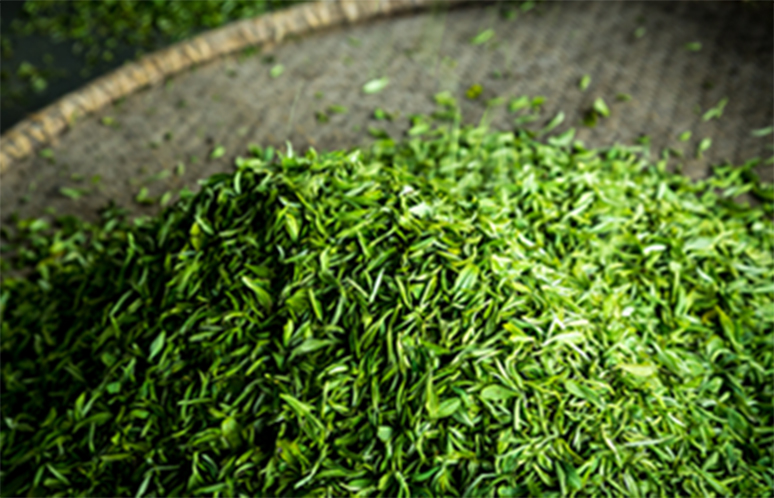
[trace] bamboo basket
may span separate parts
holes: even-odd
[[[713,163],[768,156],[771,139],[751,137],[750,131],[774,122],[774,50],[771,3],[657,2],[545,2],[526,12],[516,3],[415,0],[334,0],[299,5],[287,10],[229,24],[130,63],[68,95],[10,129],[0,140],[0,206],[4,219],[13,212],[23,217],[76,213],[87,218],[111,201],[142,215],[154,212],[159,206],[135,203],[137,192],[145,186],[151,198],[185,187],[195,189],[198,179],[230,169],[235,156],[246,154],[249,143],[284,149],[289,141],[295,150],[352,147],[370,142],[368,126],[380,126],[397,139],[409,127],[408,116],[434,110],[433,94],[447,89],[463,101],[463,117],[470,123],[482,119],[489,98],[544,95],[547,99],[541,119],[529,126],[540,127],[561,110],[567,117],[556,133],[575,126],[579,137],[592,147],[631,142],[645,133],[650,136],[653,151],[669,146],[683,149],[686,158],[670,160],[693,178],[705,176]],[[596,97],[604,97],[612,114],[592,129],[579,124]],[[489,111],[492,128],[512,129],[514,116],[503,105]],[[729,99],[722,118],[703,122],[700,115],[725,97]],[[363,83],[386,76],[391,83],[380,94],[364,95]],[[314,115],[333,105],[347,107],[347,113],[331,114],[328,123],[319,123]],[[696,144],[705,136],[714,142],[701,160],[694,157]],[[473,46],[470,39],[490,27],[496,33],[489,42]],[[392,122],[373,121],[376,106],[398,115]],[[483,94],[475,101],[464,98],[465,90],[475,83],[483,86]],[[60,194],[63,187],[78,188],[85,194],[76,200]],[[773,168],[761,165],[760,176],[774,181]],[[577,87],[583,74],[592,76],[586,92]],[[701,41],[701,52],[686,51],[685,43]],[[284,72],[274,79],[269,72],[274,65],[283,64]],[[677,142],[677,135],[691,129],[691,141]],[[227,153],[211,160],[212,150],[221,145]],[[518,16],[506,20],[500,11],[512,8]],[[616,94],[631,94],[630,102],[616,102]],[[640,26],[647,30],[641,39],[632,34]],[[43,148],[50,148],[54,158],[39,155]]]

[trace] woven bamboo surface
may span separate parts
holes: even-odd
[[[546,2],[510,21],[498,15],[504,4],[402,0],[398,2],[360,0],[307,4],[256,19],[237,22],[150,56],[95,82],[15,127],[1,138],[0,202],[3,218],[15,211],[22,217],[74,213],[90,217],[110,200],[145,215],[159,208],[137,204],[133,199],[144,185],[153,198],[168,190],[196,187],[196,180],[231,168],[234,156],[245,155],[249,142],[284,149],[287,140],[300,152],[313,145],[318,151],[370,143],[367,126],[381,126],[397,139],[408,127],[408,115],[433,111],[433,94],[448,89],[463,100],[463,115],[470,123],[481,118],[487,99],[497,96],[546,95],[543,118],[531,126],[540,127],[562,109],[567,117],[558,132],[575,125],[579,138],[594,146],[631,142],[643,133],[651,136],[654,151],[670,145],[685,151],[684,172],[696,179],[707,174],[709,164],[770,156],[771,137],[753,138],[749,131],[771,125],[774,120],[774,80],[772,4],[633,2]],[[578,125],[596,97],[604,97],[613,112],[593,129]],[[360,90],[365,82],[386,75],[391,83],[380,93],[365,96]],[[722,118],[703,123],[700,114],[725,97],[729,99]],[[348,113],[332,115],[328,123],[318,123],[314,114],[332,105],[345,106]],[[492,127],[511,128],[513,116],[500,107],[493,114]],[[375,122],[371,116],[376,107],[401,114],[394,122]],[[475,82],[484,86],[483,96],[473,102],[463,99],[464,91]],[[470,38],[490,27],[496,34],[489,43],[473,46]],[[693,157],[697,142],[710,136],[714,143],[701,160]],[[63,186],[89,192],[75,200],[60,194]],[[244,58],[234,53],[249,46],[261,46],[260,54]],[[585,74],[592,76],[589,88],[582,93],[576,83]],[[209,159],[210,151],[222,144],[227,153],[219,159]],[[772,166],[762,166],[758,172],[769,181],[774,180]],[[690,142],[677,142],[677,136],[686,129],[694,132]],[[279,63],[286,69],[278,78],[270,77],[270,68]],[[702,42],[701,52],[687,51],[686,42]],[[53,149],[53,161],[36,152],[44,146]],[[164,176],[182,162],[185,174]],[[615,102],[617,93],[631,94],[631,102]],[[632,35],[639,26],[647,30],[641,39]]]

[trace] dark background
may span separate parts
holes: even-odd
[[[0,32],[11,41],[13,54],[9,57],[2,56],[0,63],[2,78],[0,85],[0,134],[4,132],[29,114],[43,108],[65,94],[75,90],[96,77],[117,67],[134,56],[134,50],[126,45],[117,47],[115,60],[108,62],[103,62],[87,72],[81,72],[84,67],[83,58],[74,54],[72,48],[73,42],[64,41],[57,43],[40,33],[27,36],[15,34],[11,28],[11,24],[14,19],[23,20],[22,6],[26,2],[15,0],[3,0],[0,4]],[[17,75],[20,64],[25,61],[42,70],[46,85],[45,90],[37,92],[25,81]],[[47,53],[51,56],[48,63],[43,59]]]

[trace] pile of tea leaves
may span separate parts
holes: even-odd
[[[29,276],[5,279],[2,291],[2,486],[4,495],[71,496],[442,496],[763,496],[774,487],[774,285],[771,190],[750,173],[757,162],[718,168],[713,178],[692,182],[629,145],[589,151],[568,132],[542,140],[530,131],[496,132],[481,126],[459,126],[460,115],[449,95],[439,95],[441,120],[403,141],[380,140],[365,149],[296,155],[291,150],[268,163],[261,151],[237,160],[234,174],[217,174],[158,216],[132,221],[112,207],[98,225],[67,218],[53,233],[43,220],[24,220],[10,237],[22,265],[35,266]],[[757,192],[764,200],[752,206],[732,200],[744,192]]]

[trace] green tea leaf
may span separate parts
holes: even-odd
[[[76,200],[84,196],[85,191],[79,189],[66,187],[59,188],[61,194],[71,199]]]
[[[386,443],[392,438],[393,432],[392,428],[388,426],[379,426],[377,432],[377,436],[381,441]]]
[[[579,87],[581,91],[585,91],[589,86],[591,81],[591,76],[587,74],[586,74],[580,79],[579,83]]]
[[[571,394],[577,397],[592,403],[601,409],[605,407],[600,397],[591,389],[585,386],[580,385],[570,379],[564,382],[566,390]]]
[[[438,396],[433,384],[431,376],[427,382],[426,395],[425,408],[428,412],[428,416],[433,419],[438,418],[440,406]]]
[[[564,121],[565,115],[561,110],[539,133],[543,134],[547,133],[552,130],[558,126]]]
[[[715,107],[712,108],[705,112],[702,118],[703,121],[708,121],[714,118],[718,118],[722,116],[724,108],[728,102],[728,98],[722,98]]]
[[[628,373],[633,375],[637,377],[650,377],[656,373],[656,368],[652,366],[645,365],[625,364],[619,364],[618,367]]]
[[[594,111],[600,115],[604,117],[609,117],[610,113],[609,109],[606,104],[602,98],[597,98],[594,102],[593,107]]]
[[[273,302],[271,295],[255,281],[245,276],[242,276],[241,279],[244,285],[248,287],[255,295],[261,307],[268,310],[272,308]]]
[[[332,341],[328,340],[316,339],[311,338],[306,340],[297,347],[293,349],[290,358],[292,359],[297,356],[307,354],[318,350],[326,347],[332,344]]]
[[[372,94],[380,92],[388,86],[389,82],[389,78],[385,77],[380,78],[372,80],[366,83],[363,87],[363,92],[367,94]]]
[[[285,226],[289,236],[294,242],[298,240],[299,234],[299,224],[295,217],[292,214],[288,213],[284,215],[285,219]]]
[[[461,406],[461,401],[457,398],[451,398],[453,399],[448,399],[442,402],[441,403],[437,411],[437,418],[445,418],[450,416],[457,412]]]
[[[712,144],[712,139],[708,137],[704,137],[700,142],[697,147],[696,157],[701,158],[704,152],[710,148]]]
[[[454,108],[457,106],[457,102],[450,92],[446,91],[442,91],[434,95],[434,99],[436,103],[442,106],[449,108]]]
[[[685,45],[685,49],[689,51],[696,52],[700,51],[702,48],[702,44],[699,42],[690,42]]]
[[[224,147],[219,145],[214,148],[210,155],[210,159],[217,159],[224,156],[225,154],[225,149]]]
[[[508,108],[509,112],[516,112],[522,109],[530,107],[530,100],[527,96],[523,96],[518,98],[513,99],[509,102],[509,106]]]
[[[581,490],[583,486],[583,482],[574,466],[568,462],[563,462],[562,465],[566,478],[567,488],[573,491]]]
[[[553,343],[563,344],[564,343],[569,343],[574,344],[582,341],[584,337],[581,332],[567,332],[552,337],[543,343],[543,347]]]
[[[322,321],[323,319],[322,307],[316,297],[313,289],[309,287],[308,292],[309,301],[311,305],[315,315],[318,320]]]
[[[280,398],[288,404],[291,408],[298,416],[303,418],[309,416],[312,412],[314,408],[313,406],[303,402],[292,396],[288,394],[280,394]]]
[[[232,417],[226,417],[221,423],[221,432],[223,436],[228,442],[231,447],[235,448],[239,446],[241,441],[240,427],[237,421]]]
[[[477,267],[469,264],[463,268],[461,272],[458,275],[453,288],[453,291],[470,290],[474,287],[478,279],[479,271]]]
[[[327,112],[331,113],[340,114],[344,114],[348,112],[348,108],[340,105],[332,105],[327,108]]]
[[[44,148],[39,151],[39,156],[49,160],[50,162],[54,162],[55,155],[54,154],[53,150],[50,148]]]
[[[151,344],[149,352],[149,361],[153,361],[154,357],[158,355],[166,344],[166,332],[162,331]]]
[[[479,84],[473,84],[467,89],[466,93],[466,97],[469,99],[473,100],[478,98],[481,94],[483,90],[483,87]]]
[[[767,127],[755,130],[750,134],[755,137],[762,137],[774,133],[774,126],[771,126]]]
[[[141,204],[150,204],[154,202],[154,200],[150,198],[148,188],[146,187],[142,187],[136,196],[135,201]]]
[[[517,393],[505,387],[498,385],[491,385],[484,388],[481,392],[481,398],[490,401],[498,401],[508,399],[514,397],[518,395]]]
[[[493,29],[488,29],[481,32],[470,40],[472,45],[480,45],[485,43],[493,37],[495,33]]]
[[[195,250],[200,250],[202,244],[203,238],[202,231],[199,224],[195,221],[191,226],[189,233],[189,239],[191,243]]]

